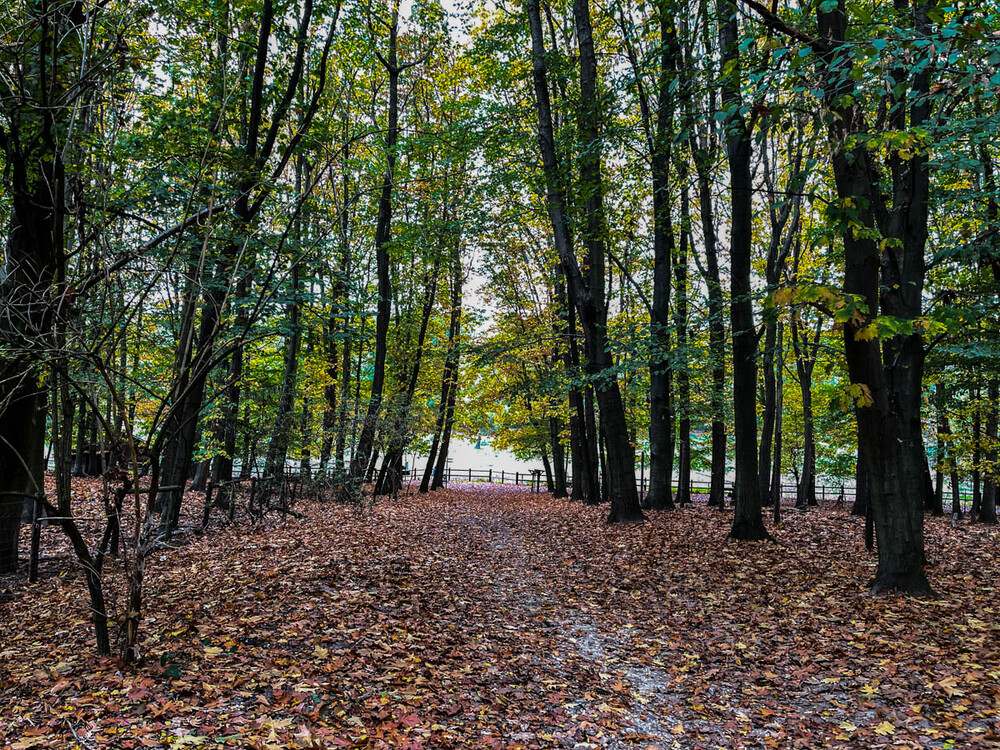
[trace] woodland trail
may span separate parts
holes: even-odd
[[[605,507],[589,508],[507,487],[457,484],[429,497],[402,497],[365,511],[328,504],[305,504],[303,518],[216,529],[158,557],[150,573],[143,645],[146,661],[134,670],[93,656],[78,575],[51,575],[33,588],[19,582],[0,611],[0,743],[11,748],[245,747],[250,748],[513,748],[999,747],[1000,671],[995,530],[928,521],[934,583],[948,593],[939,601],[871,597],[864,591],[875,562],[861,545],[861,528],[840,508],[790,515],[775,534],[782,544],[738,545],[724,541],[729,517],[702,506],[653,515],[642,527],[605,526]]]

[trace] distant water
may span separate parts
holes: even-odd
[[[511,452],[497,450],[484,442],[478,448],[476,443],[463,440],[452,440],[449,447],[450,466],[453,470],[472,469],[476,471],[487,471],[492,468],[494,472],[529,472],[533,469],[541,470],[543,467],[540,458],[527,461],[520,460]],[[416,466],[419,471],[423,471],[427,461],[427,455],[408,455],[407,460],[410,467]]]

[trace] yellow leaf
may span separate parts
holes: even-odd
[[[860,341],[868,341],[877,338],[878,334],[876,325],[873,323],[859,330],[855,333],[855,340]]]
[[[186,735],[172,740],[170,744],[170,750],[177,750],[185,747],[202,745],[206,742],[207,738],[203,736],[190,735]]]
[[[849,720],[845,720],[838,725],[838,727],[848,732],[853,732],[859,728]]]
[[[223,654],[223,649],[219,647],[211,646],[204,648],[205,653],[210,656],[217,656]]]
[[[794,290],[789,287],[782,287],[773,292],[772,298],[775,305],[786,305],[792,302],[794,295]]]
[[[895,726],[891,723],[887,721],[882,721],[875,729],[875,733],[886,736],[893,734],[895,730]]]
[[[682,723],[683,722],[678,722],[675,726],[670,729],[673,734],[682,734],[686,731]]]

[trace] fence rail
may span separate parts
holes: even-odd
[[[542,470],[514,471],[465,468],[461,469],[448,467],[445,471],[443,483],[460,482],[479,482],[509,485],[529,486],[533,491],[541,491],[541,487],[546,484]],[[840,498],[843,502],[854,501],[855,487],[845,485],[817,484],[815,489],[817,500],[824,502]],[[692,480],[690,486],[693,494],[708,494],[710,490],[710,481]],[[796,484],[781,484],[781,494],[783,498],[796,498],[798,489]],[[640,496],[644,496],[649,485],[644,473],[635,482]],[[421,474],[416,467],[404,473],[404,482],[419,481]],[[677,486],[676,480],[672,486],[676,492]],[[727,493],[731,494],[731,486],[727,486]],[[573,486],[569,480],[568,485]]]

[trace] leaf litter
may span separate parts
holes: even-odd
[[[838,507],[795,513],[776,530],[780,544],[727,543],[728,515],[701,505],[653,515],[644,526],[605,526],[603,510],[499,485],[457,484],[428,496],[405,496],[366,509],[311,502],[297,506],[303,517],[211,528],[158,555],[148,574],[141,665],[132,668],[93,655],[84,585],[56,530],[45,531],[46,575],[38,585],[14,580],[0,612],[0,739],[7,748],[334,748],[419,750],[425,748],[629,748],[1000,747],[1000,627],[997,616],[997,530],[928,518],[926,538],[940,600],[869,596],[865,587],[874,574],[875,558],[862,547],[860,523]]]

